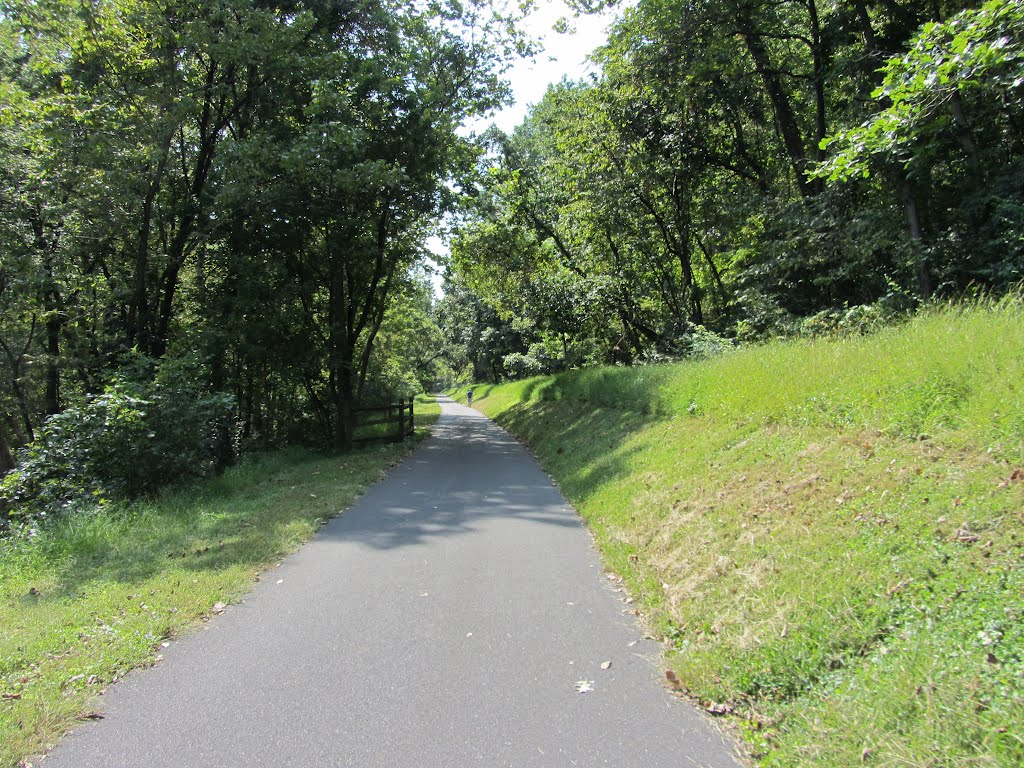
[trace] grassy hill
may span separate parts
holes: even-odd
[[[930,312],[908,323],[870,336],[780,343],[735,351],[713,360],[668,366],[590,370],[475,389],[476,404],[527,442],[591,527],[611,569],[623,576],[641,613],[664,640],[677,685],[715,714],[729,713],[757,760],[765,766],[1019,766],[1024,761],[1024,311],[1019,301]]]

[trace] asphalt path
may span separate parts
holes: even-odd
[[[730,746],[702,714],[664,689],[659,645],[644,638],[627,604],[603,571],[587,530],[527,452],[508,434],[475,411],[445,399],[434,433],[403,463],[279,567],[271,570],[243,603],[232,606],[201,629],[171,644],[158,666],[129,675],[104,695],[101,721],[85,724],[65,739],[45,761],[46,768],[331,766],[443,768],[466,766],[612,766],[737,768]]]

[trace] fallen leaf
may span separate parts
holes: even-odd
[[[612,661],[604,661],[600,666],[602,670],[608,670],[612,665]]]
[[[226,606],[222,602],[218,602],[213,605],[212,611],[217,614],[223,613],[226,609]]]
[[[902,580],[888,589],[886,594],[890,597],[901,592],[914,581],[912,578],[907,578]]]
[[[18,700],[22,698],[22,693],[3,693],[5,694],[0,694],[0,698],[4,700]]]
[[[972,533],[966,525],[963,525],[954,535],[954,540],[964,543],[973,543],[979,541],[981,537],[979,535]]]
[[[718,716],[730,714],[734,711],[731,706],[724,704],[718,704],[714,702],[708,702],[708,703],[705,709],[710,714]]]
[[[674,670],[669,669],[665,671],[665,676],[668,681],[673,685],[677,687],[681,687],[681,682],[678,676]]]
[[[594,689],[593,685],[593,681],[584,680],[576,681],[575,688],[578,693],[583,693],[592,692]]]
[[[1024,481],[1024,468],[1016,468],[1011,474],[1009,478],[1010,482],[1015,482]]]
[[[90,712],[84,713],[78,716],[78,720],[100,720],[104,719],[104,715],[98,712]]]

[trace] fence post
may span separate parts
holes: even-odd
[[[404,441],[405,435],[405,400],[400,398],[398,406],[399,426],[399,441]]]

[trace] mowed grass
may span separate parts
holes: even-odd
[[[713,712],[728,712],[756,762],[766,766],[1024,766],[1024,312],[1018,300],[1000,304],[938,310],[869,337],[779,343],[737,351],[709,361],[650,368],[590,370],[475,390],[475,404],[526,440],[592,528],[610,569],[624,576],[642,613],[662,638],[680,688]]]
[[[312,536],[325,521],[342,511],[414,446],[415,439],[399,445],[383,445],[332,456],[297,450],[251,457],[220,477],[148,502],[102,509],[45,525],[32,540],[0,540],[0,766],[13,766],[45,752],[68,729],[100,707],[95,696],[129,670],[157,662],[162,644],[244,595],[264,571]],[[432,400],[421,398],[417,405],[418,436],[423,436],[440,410]]]

